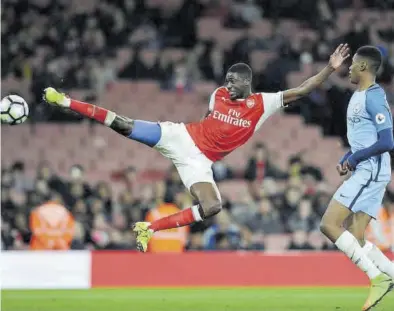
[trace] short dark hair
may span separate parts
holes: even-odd
[[[379,70],[382,62],[382,55],[379,49],[373,46],[364,46],[359,48],[356,52],[357,55],[363,57],[368,58],[370,67],[374,74],[375,73]]]
[[[255,142],[254,149],[266,149],[266,148],[265,144],[261,142],[257,142],[256,144]]]
[[[20,161],[17,161],[13,164],[12,169],[14,171],[24,171],[25,168],[25,164],[24,163]]]
[[[252,79],[252,70],[250,66],[245,63],[236,63],[229,68],[228,72],[237,73],[242,76],[242,77],[251,81]]]
[[[70,170],[75,168],[83,172],[84,172],[84,169],[82,165],[78,164],[75,164],[71,166]]]

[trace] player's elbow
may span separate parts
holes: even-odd
[[[323,233],[325,235],[327,235],[329,231],[329,224],[324,221],[321,221],[319,227],[319,228],[322,234]]]

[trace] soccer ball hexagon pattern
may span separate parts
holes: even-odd
[[[20,124],[26,121],[29,113],[29,108],[25,100],[21,97],[17,95],[8,95],[1,100],[1,123],[4,123],[12,125]]]

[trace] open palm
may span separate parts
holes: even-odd
[[[349,50],[350,52],[349,46],[346,44],[340,44],[335,51],[330,57],[329,63],[331,67],[335,70],[341,66],[342,64],[350,55]]]

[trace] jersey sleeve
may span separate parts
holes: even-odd
[[[211,95],[210,97],[209,104],[209,111],[212,111],[214,107],[215,101],[216,90],[217,91],[216,89]]]
[[[218,95],[225,90],[223,89],[225,88],[221,87],[219,88],[218,88],[211,94],[209,102],[209,111],[212,111],[214,108],[216,95]]]
[[[366,98],[366,109],[371,119],[374,123],[375,127],[378,133],[379,131],[386,129],[394,127],[392,123],[392,118],[389,106],[384,91],[381,89],[374,89],[367,91]]]
[[[271,115],[281,108],[283,107],[283,92],[279,92],[275,93],[261,93],[263,99],[264,107],[264,113],[270,115]]]

